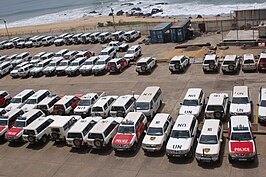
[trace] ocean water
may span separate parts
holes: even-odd
[[[113,8],[115,12],[119,10],[127,11],[135,7],[140,7],[143,12],[150,12],[152,8],[162,8],[164,12],[156,15],[159,16],[195,16],[200,15],[204,16],[227,15],[234,10],[241,9],[245,9],[266,8],[266,4],[265,0],[155,0],[151,1],[135,0],[130,1],[126,0],[50,0],[0,0],[0,17],[6,20],[9,27],[26,26],[30,25],[45,24],[81,18],[87,16],[91,16],[108,15],[111,10],[109,9]],[[133,6],[122,6],[120,5],[127,2],[130,2],[134,4]],[[156,3],[163,3],[169,3],[165,5],[153,5]],[[90,11],[96,11],[98,14],[91,14]],[[0,28],[4,27],[1,21],[0,22]]]

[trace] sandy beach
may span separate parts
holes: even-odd
[[[8,28],[9,35],[11,36],[28,35],[32,34],[51,33],[55,34],[56,33],[60,33],[72,31],[83,31],[96,30],[98,22],[105,23],[108,21],[112,21],[112,17],[110,16],[103,16],[99,17],[90,17],[82,18],[75,20],[65,21],[58,23],[47,24],[31,26],[27,26],[11,28]],[[132,17],[120,16],[115,16],[115,22],[144,22],[153,23],[166,22],[176,22],[179,20],[183,20],[186,18],[172,18],[154,17],[156,18],[148,17],[136,17],[130,16]],[[192,21],[209,21],[216,20],[215,16],[214,18],[192,19]],[[6,29],[2,28],[4,29],[0,29],[0,37],[4,37],[8,35],[7,34]],[[229,18],[230,17],[225,17],[221,18],[220,16],[219,20],[225,20]],[[7,25],[8,27],[8,22]]]

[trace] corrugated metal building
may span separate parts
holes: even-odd
[[[180,21],[174,24],[175,25],[171,27],[170,30],[171,41],[174,42],[181,42],[188,39],[192,36],[193,36],[193,32],[189,30],[190,26],[190,21],[188,20],[184,20],[186,21]]]
[[[256,21],[266,20],[266,9],[251,9],[249,10],[238,10],[234,11],[234,17],[238,20],[258,20]]]
[[[169,31],[171,26],[172,26],[172,23],[170,22],[165,22],[167,23],[162,23],[156,26],[151,30],[150,31],[151,43],[163,43],[170,42],[170,35]]]

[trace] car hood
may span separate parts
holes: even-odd
[[[146,134],[142,142],[144,144],[162,144],[163,142],[163,136],[151,136]]]
[[[124,58],[130,58],[134,57],[134,54],[126,54],[125,53]]]
[[[22,135],[22,133],[24,129],[25,128],[16,128],[14,127],[10,129],[6,132],[5,136],[13,136],[14,137]]]
[[[11,111],[9,110],[14,109],[19,107],[23,104],[19,103],[10,103],[9,105],[5,107],[6,112],[7,111]]]
[[[184,115],[188,114],[189,115],[194,115],[198,116],[200,112],[200,106],[188,106],[182,105],[179,111],[179,114]]]
[[[105,65],[96,65],[91,69],[95,70],[104,69],[105,67]]]
[[[237,104],[231,103],[230,108],[230,112],[233,113],[241,113],[245,112],[243,113],[247,112],[251,112],[251,105],[249,104]]]
[[[114,138],[113,139],[112,144],[121,144],[119,145],[123,144],[121,145],[131,144],[132,141],[136,135],[134,134],[116,134]]]
[[[68,66],[70,67],[66,68],[66,71],[71,71],[76,70],[80,67],[78,66]]]
[[[190,147],[192,140],[192,138],[169,138],[166,148],[166,149],[173,150],[188,150]]]
[[[62,42],[64,40],[62,39],[57,39],[53,42]]]
[[[200,144],[200,142],[197,146],[196,151],[196,153],[203,154],[203,151],[205,155],[212,154],[210,155],[215,154],[219,154],[219,144]]]
[[[77,106],[74,110],[74,112],[79,112],[88,111],[90,108],[90,106]]]
[[[55,70],[55,66],[50,66],[46,67],[43,71],[50,71]]]
[[[261,116],[266,116],[266,107],[259,106],[258,111],[258,115]]]
[[[91,70],[92,69],[94,65],[84,65],[79,69],[84,70]]]
[[[255,148],[254,141],[246,141],[242,142],[238,141],[230,141],[229,144],[229,151],[235,154],[249,154],[255,152]]]
[[[30,110],[35,108],[36,106],[36,104],[26,104],[20,108],[25,112],[26,112]]]
[[[42,67],[40,68],[34,68],[30,71],[31,73],[38,72],[42,71],[43,68]]]
[[[59,66],[55,69],[58,70],[64,70],[69,66]]]

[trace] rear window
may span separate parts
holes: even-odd
[[[224,61],[223,64],[226,65],[235,64],[235,62],[233,61]]]
[[[266,62],[266,58],[260,58],[260,62]]]
[[[255,61],[250,59],[246,60],[244,60],[244,64],[250,64],[255,63]]]
[[[37,105],[37,109],[46,110],[47,109],[47,105]]]
[[[82,138],[82,134],[80,133],[68,133],[67,139],[68,138]]]
[[[204,64],[214,64],[216,62],[213,60],[206,60],[205,59]]]
[[[102,134],[94,133],[89,133],[88,135],[88,139],[103,139],[103,138]]]
[[[180,64],[180,61],[176,60],[177,61],[170,61],[170,64]]]

